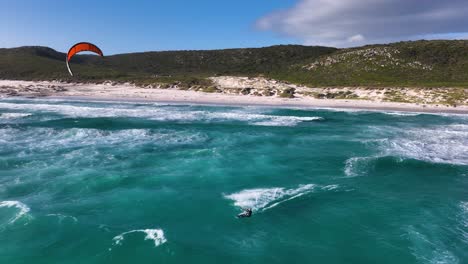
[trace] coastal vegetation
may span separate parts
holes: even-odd
[[[102,83],[121,84],[126,83],[150,89],[174,89],[200,91],[210,93],[225,93],[260,96],[277,96],[283,98],[293,98],[297,96],[308,96],[320,99],[356,99],[453,105],[468,104],[468,41],[460,40],[422,40],[381,45],[373,45],[344,49],[314,46],[284,45],[261,48],[235,49],[200,51],[165,51],[122,54],[100,57],[89,55],[77,55],[72,59],[71,64],[76,76],[70,77],[65,66],[65,54],[46,47],[33,46],[5,49],[0,49],[0,79],[21,80],[43,80],[76,83]]]
[[[313,87],[373,86],[386,87],[390,86],[409,87],[468,87],[468,41],[458,40],[433,40],[426,41],[402,42],[384,45],[375,45],[346,49],[312,46],[284,45],[261,48],[215,50],[205,51],[169,51],[136,53],[113,55],[102,58],[89,55],[78,55],[70,61],[78,77],[70,77],[66,71],[64,62],[65,54],[46,47],[23,47],[7,49],[0,49],[0,78],[5,79],[38,80],[58,80],[80,82],[102,82],[108,80],[119,82],[132,82],[141,86],[150,85],[164,87],[177,85],[181,88],[212,85],[207,78],[213,76],[232,76],[265,77]]]

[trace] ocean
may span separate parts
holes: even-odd
[[[0,100],[0,263],[341,263],[468,263],[468,116],[458,115],[360,111],[356,110],[223,106],[177,105],[144,102],[92,101],[20,98]],[[236,217],[244,208],[253,208],[253,217],[240,219]]]

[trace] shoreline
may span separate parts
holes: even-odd
[[[108,84],[85,84],[50,82],[40,82],[18,81],[0,80],[0,98],[33,98],[73,100],[102,101],[151,102],[156,103],[179,104],[234,106],[259,106],[279,108],[296,108],[358,110],[371,111],[391,111],[400,112],[454,114],[468,115],[468,105],[460,105],[456,107],[443,105],[391,102],[375,100],[349,99],[319,99],[309,96],[298,96],[294,98],[283,98],[276,96],[262,96],[221,93],[211,93],[189,90],[147,88],[139,87],[129,84],[112,85]]]
[[[280,99],[276,102],[259,100],[255,101],[247,100],[238,100],[248,96],[236,96],[223,94],[226,98],[235,100],[217,100],[198,98],[194,100],[189,99],[181,100],[176,99],[172,100],[152,98],[126,97],[92,96],[57,96],[57,95],[42,97],[38,97],[35,99],[53,99],[68,100],[91,101],[116,102],[143,103],[154,103],[180,105],[196,105],[219,106],[267,107],[276,108],[294,108],[317,109],[369,111],[372,112],[384,112],[388,111],[397,112],[415,113],[438,114],[453,114],[468,115],[468,107],[463,106],[458,108],[443,106],[424,106],[408,103],[378,102],[359,100],[321,99],[315,99],[320,102],[309,102],[301,100],[289,99]],[[232,98],[234,97],[242,97],[240,98]]]

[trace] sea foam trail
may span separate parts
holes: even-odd
[[[132,105],[122,105],[110,108],[59,104],[27,104],[0,102],[0,109],[17,110],[24,110],[46,112],[58,114],[76,118],[82,118],[123,117],[144,118],[157,121],[167,121],[190,122],[196,121],[209,122],[214,122],[237,121],[246,122],[252,125],[267,126],[294,126],[302,122],[318,121],[324,119],[321,117],[280,116],[260,112],[245,108],[234,111],[208,111],[192,109],[188,109],[183,107],[163,107],[156,105],[152,105],[136,107]]]
[[[0,202],[0,208],[10,208],[14,207],[18,209],[18,211],[14,217],[13,216],[9,222],[9,224],[11,224],[15,222],[19,219],[27,214],[30,210],[30,208],[26,205],[25,204],[18,201],[4,201]]]
[[[282,203],[289,201],[307,194],[312,192],[316,189],[319,188],[323,190],[333,190],[338,188],[338,185],[330,185],[322,187],[314,184],[309,184],[305,185],[301,185],[297,188],[293,189],[288,189],[279,187],[277,188],[267,188],[251,189],[243,190],[239,192],[223,196],[227,199],[234,201],[234,205],[241,208],[251,208],[255,211],[264,211],[273,208]]]
[[[422,263],[432,263],[436,264],[449,263],[460,263],[458,258],[450,251],[450,247],[445,244],[441,241],[436,239],[430,238],[424,234],[423,234],[421,230],[417,230],[414,226],[408,226],[406,235],[412,245],[410,248],[414,257]]]
[[[155,247],[157,247],[167,242],[167,240],[164,235],[164,231],[160,229],[141,229],[137,230],[133,230],[126,232],[123,233],[113,238],[114,244],[117,245],[121,245],[124,240],[126,235],[134,233],[142,233],[146,234],[145,239],[146,240],[152,240],[154,243]]]

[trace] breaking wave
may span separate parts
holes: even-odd
[[[28,150],[39,149],[47,150],[63,146],[72,147],[78,147],[100,145],[111,145],[123,143],[127,145],[133,145],[149,143],[168,146],[173,145],[180,145],[195,144],[205,142],[208,138],[204,133],[193,133],[189,131],[160,130],[142,129],[130,129],[111,131],[95,129],[72,128],[64,130],[49,128],[37,128],[24,130],[13,128],[0,129],[0,142],[6,146],[11,146],[16,148],[18,146],[26,146]]]
[[[410,112],[380,112],[387,115],[400,116],[417,116],[425,114],[426,113]]]
[[[348,176],[358,176],[360,172],[369,166],[373,160],[384,157],[396,157],[406,159],[411,159],[433,163],[437,163],[457,165],[468,165],[468,125],[460,124],[455,125],[437,126],[426,128],[410,128],[406,129],[391,127],[371,127],[368,133],[378,138],[362,141],[378,150],[376,154],[366,157],[353,157],[348,159],[345,163],[344,173]]]
[[[280,188],[267,188],[251,189],[243,190],[239,192],[223,196],[227,199],[234,201],[234,205],[241,208],[251,208],[255,211],[264,211],[275,207],[280,204],[294,199],[303,196],[312,192],[317,189],[326,190],[334,190],[338,188],[338,185],[330,185],[321,187],[317,185],[313,184],[309,184],[305,185],[301,185],[297,188],[293,189]]]
[[[184,108],[179,106],[168,106],[162,107],[159,105],[147,105],[135,107],[134,105],[112,105],[112,108],[108,107],[97,107],[59,104],[25,104],[2,102],[0,108],[11,110],[25,110],[59,114],[75,118],[100,118],[123,117],[144,118],[157,121],[166,121],[189,122],[197,121],[208,122],[238,121],[247,122],[252,125],[267,126],[294,126],[302,122],[308,122],[321,120],[324,118],[318,117],[280,116],[263,113],[258,113],[245,108],[234,111],[208,111]]]
[[[1,202],[0,203],[0,208],[16,208],[18,211],[14,216],[9,219],[9,224],[13,224],[15,222],[19,219],[26,215],[30,210],[30,208],[26,205],[25,204],[18,201],[3,201]]]
[[[154,243],[155,247],[157,247],[167,242],[167,240],[164,235],[164,231],[160,229],[142,229],[138,230],[133,230],[126,232],[114,237],[113,240],[115,245],[121,245],[125,238],[125,236],[134,233],[142,233],[146,234],[144,240],[152,240]]]
[[[398,137],[389,139],[382,144],[382,152],[387,155],[392,155],[435,163],[444,163],[458,165],[468,165],[468,125],[450,125],[448,126],[441,126],[432,128],[416,129],[412,129],[405,131],[399,131],[403,134]]]
[[[270,116],[270,120],[264,121],[260,121],[252,123],[252,124],[256,125],[265,126],[294,126],[301,122],[306,122],[319,121],[324,119],[320,117],[306,117],[286,116]]]

